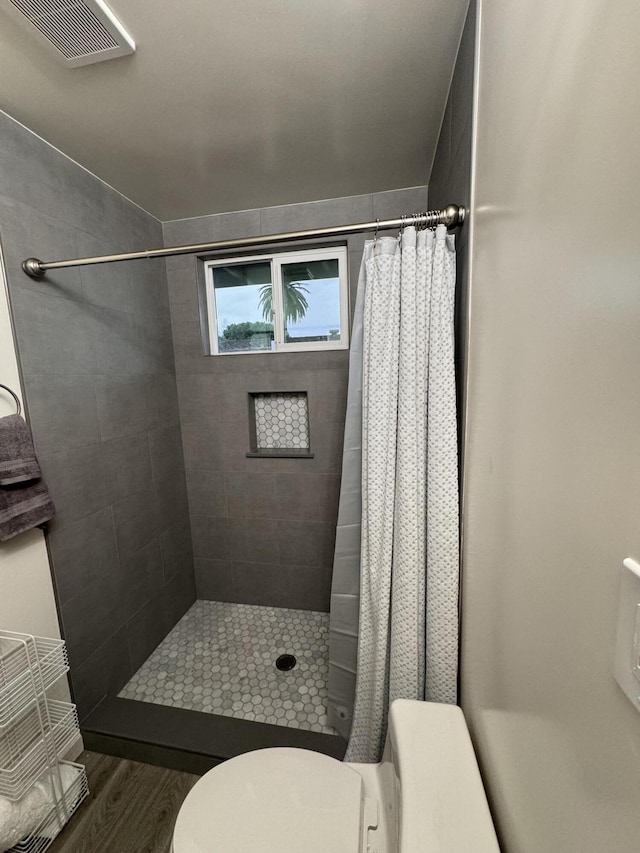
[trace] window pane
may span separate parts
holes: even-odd
[[[271,266],[269,262],[258,262],[213,268],[213,275],[217,322],[218,351],[222,353],[261,350],[270,350],[274,348],[274,335],[271,311]]]
[[[283,300],[285,319],[285,342],[340,341],[342,332],[340,322],[340,287],[338,258],[324,260],[285,264],[282,267]]]

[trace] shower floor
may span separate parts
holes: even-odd
[[[119,697],[335,735],[327,720],[327,694],[329,617],[328,613],[208,601],[197,601],[120,692]],[[274,664],[280,654],[293,654],[298,661],[290,671],[280,671]]]

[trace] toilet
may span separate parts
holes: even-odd
[[[383,757],[379,764],[348,764],[316,752],[295,748],[270,748],[242,754],[216,766],[199,780],[187,796],[178,815],[173,836],[172,853],[500,853],[475,755],[462,711],[456,706],[397,699],[390,708],[388,731]]]

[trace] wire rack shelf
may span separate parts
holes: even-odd
[[[86,774],[82,766],[63,759],[80,736],[76,706],[70,703],[48,699],[47,690],[69,670],[65,641],[0,630],[0,850],[8,850],[12,853],[44,853],[89,792]]]
[[[71,762],[63,761],[59,766],[63,771],[70,770],[75,774],[72,781],[64,786],[60,779],[60,774],[54,771],[49,778],[40,783],[44,790],[48,792],[48,802],[51,806],[44,810],[45,814],[34,829],[26,836],[10,848],[6,853],[43,853],[48,848],[89,793],[88,783],[85,769],[82,765]]]
[[[68,671],[68,659],[64,641],[5,631],[0,631],[0,731],[13,725],[18,717],[27,710],[63,675]]]
[[[33,778],[41,775],[47,768],[51,750],[55,752],[57,757],[62,758],[78,737],[78,719],[75,704],[49,700],[40,700],[30,711],[23,715],[15,726],[0,735],[0,795],[12,800],[19,800],[33,783]]]

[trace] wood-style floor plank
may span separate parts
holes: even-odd
[[[180,805],[199,777],[184,773],[95,753],[84,752],[78,761],[86,766],[91,793],[50,848],[51,853],[168,853],[175,821]]]

